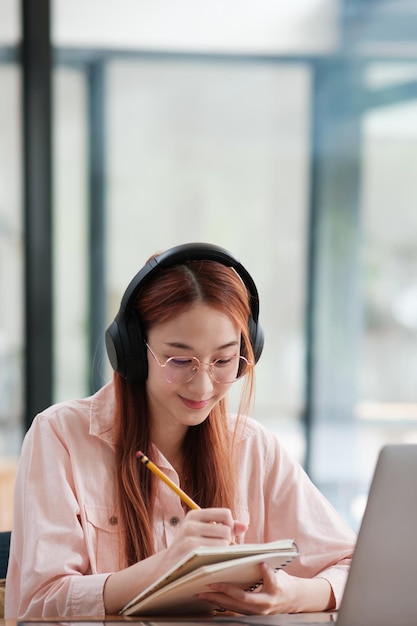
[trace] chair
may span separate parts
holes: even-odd
[[[0,579],[5,579],[7,570],[9,555],[11,534],[11,531],[4,531],[0,533]]]
[[[5,587],[5,581],[2,579],[5,579],[8,565],[11,533],[11,531],[0,532],[0,619],[4,618]]]

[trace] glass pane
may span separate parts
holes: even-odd
[[[0,65],[0,91],[2,95],[0,99],[0,169],[2,173],[0,185],[0,292],[8,297],[3,297],[0,311],[0,455],[16,454],[20,449],[23,386],[23,290],[22,205],[20,103],[20,77],[18,69],[11,65]]]
[[[88,173],[87,150],[86,90],[84,74],[76,70],[60,69],[54,73],[54,315],[55,337],[54,345],[55,371],[54,401],[85,396],[88,389],[90,367],[88,363],[87,317],[88,295],[88,256],[87,252],[88,232]]]
[[[0,46],[7,46],[16,45],[20,39],[20,23],[21,19],[20,15],[21,3],[14,0],[0,0]]]
[[[334,50],[339,42],[339,10],[340,0],[293,0],[289,2],[277,2],[273,0],[248,0],[241,2],[234,0],[212,0],[208,4],[191,0],[178,0],[174,3],[169,0],[82,0],[54,0],[53,5],[53,40],[55,45],[62,46],[138,49],[165,51],[217,52],[245,54],[308,53],[324,53]]]
[[[303,406],[304,334],[304,280],[308,142],[309,72],[302,66],[192,62],[132,62],[111,62],[108,78],[108,178],[109,321],[117,311],[124,288],[148,257],[156,251],[184,242],[205,241],[220,245],[234,253],[251,272],[260,292],[261,320],[266,336],[266,346],[258,367],[255,415],[270,427],[277,430],[301,458],[303,445],[298,420]]]
[[[20,450],[23,432],[22,428],[24,348],[23,337],[23,243],[21,145],[20,75],[17,66],[0,64],[0,259],[0,293],[2,293],[0,311],[0,514],[0,531],[10,530],[12,522],[12,500],[16,461]]]
[[[357,417],[360,428],[359,448],[362,477],[364,481],[368,480],[372,472],[378,450],[384,443],[417,441],[417,213],[417,168],[417,100],[401,101],[397,104],[372,111],[365,116],[363,125],[364,139],[363,188],[362,194],[363,216],[363,279],[365,322],[360,373],[360,401],[357,408]],[[416,66],[397,64],[384,66],[380,64],[370,69],[369,78],[371,85],[390,86],[417,80]]]

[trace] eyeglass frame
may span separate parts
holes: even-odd
[[[197,376],[201,369],[201,366],[207,366],[209,375],[212,381],[218,384],[232,384],[244,377],[253,366],[253,363],[245,357],[241,355],[236,355],[232,358],[238,358],[240,364],[240,358],[247,364],[244,373],[240,376],[236,377],[233,381],[225,382],[218,381],[214,376],[214,366],[217,361],[223,360],[222,358],[216,359],[209,363],[202,362],[195,356],[189,356],[183,355],[170,357],[163,363],[161,363],[149,344],[145,341],[144,343],[157,363],[163,370],[165,380],[170,384],[176,384],[166,378],[165,368],[169,361],[173,361],[179,359],[193,360],[197,362],[197,366],[194,374],[187,380],[180,384],[186,384],[192,381]],[[239,366],[238,371],[239,373]]]

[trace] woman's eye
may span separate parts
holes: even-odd
[[[172,357],[169,361],[173,366],[181,368],[181,367],[185,367],[189,366],[193,363],[192,359],[182,358],[178,358]]]
[[[216,367],[224,367],[230,365],[235,361],[236,357],[228,357],[230,358],[217,359],[215,362]]]

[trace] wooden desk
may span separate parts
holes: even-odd
[[[175,616],[169,617],[129,617],[109,616],[104,619],[100,618],[52,618],[19,620],[26,624],[36,626],[40,624],[74,624],[74,626],[87,626],[101,623],[105,626],[111,626],[112,622],[116,626],[121,626],[120,622],[128,622],[142,626],[183,626],[206,626],[211,622],[217,625],[232,626],[257,626],[293,626],[311,623],[334,624],[336,620],[336,612],[324,613],[283,614],[264,616],[252,616],[232,615],[222,616],[218,615],[203,617],[204,616],[182,617]],[[17,620],[0,620],[0,626],[17,626]]]

